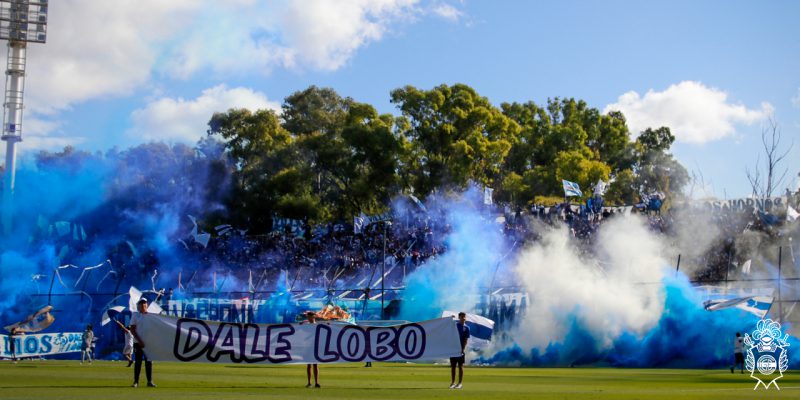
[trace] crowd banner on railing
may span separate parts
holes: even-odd
[[[273,220],[272,232],[284,233],[288,230],[290,232],[294,235],[299,237],[303,235],[305,231],[304,227],[305,225],[304,221],[295,219],[283,218],[274,215]]]
[[[78,332],[67,332],[63,333],[46,333],[34,334],[14,335],[16,358],[29,357],[35,357],[76,352],[81,352],[82,333]],[[1,358],[11,358],[10,343],[9,336],[5,335],[0,335],[0,343],[2,346],[0,353]]]
[[[744,211],[752,209],[769,212],[776,210],[786,209],[787,201],[787,197],[773,197],[769,198],[746,198],[726,200],[697,200],[686,202],[678,203],[679,205],[708,210],[715,211],[729,210],[734,211]]]
[[[461,349],[455,323],[451,317],[385,327],[363,326],[332,322],[319,322],[315,324],[255,324],[223,323],[150,314],[143,315],[137,326],[137,331],[145,344],[144,352],[151,360],[217,363],[321,363],[375,361],[407,361],[440,359],[461,355]]]

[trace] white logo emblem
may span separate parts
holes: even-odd
[[[789,343],[787,342],[788,334],[782,337],[781,327],[780,323],[767,319],[758,322],[757,327],[752,336],[745,334],[744,342],[747,346],[747,354],[745,362],[746,369],[751,373],[751,377],[757,380],[754,390],[761,384],[766,390],[773,384],[780,391],[777,381],[788,368],[788,351]]]

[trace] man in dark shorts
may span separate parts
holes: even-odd
[[[152,362],[144,353],[145,343],[140,336],[137,330],[140,322],[145,314],[147,314],[148,304],[146,299],[143,296],[137,303],[138,313],[133,313],[130,324],[130,330],[134,338],[133,352],[134,358],[134,381],[131,387],[138,387],[139,376],[141,372],[142,363],[144,360],[146,377],[148,382],[147,387],[156,387],[152,380]]]
[[[16,341],[15,336],[18,335],[17,328],[15,327],[10,330],[8,337],[10,350],[10,352],[13,364],[17,364],[16,349]]]
[[[458,357],[450,357],[451,373],[451,380],[450,389],[462,389],[463,371],[463,367],[465,360],[465,350],[467,342],[470,336],[470,330],[466,323],[466,315],[463,311],[458,314],[458,322],[455,324],[459,333],[461,345],[461,355]],[[456,367],[458,367],[458,384],[455,383]]]
[[[744,374],[743,373],[744,367],[743,340],[741,334],[737,331],[736,338],[734,344],[734,364],[730,368],[731,373],[734,373],[735,367],[740,364],[740,373]]]
[[[306,388],[311,388],[312,386],[311,382],[312,372],[313,370],[314,384],[313,388],[319,388],[321,387],[318,381],[319,371],[318,364],[307,364],[307,383]],[[316,313],[312,311],[308,311],[305,314],[307,319],[300,324],[316,324]]]

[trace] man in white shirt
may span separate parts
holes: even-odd
[[[143,358],[145,361],[145,369],[148,387],[156,387],[152,380],[152,363],[146,356],[143,351],[145,344],[141,338],[137,331],[137,326],[147,312],[148,304],[146,299],[143,296],[137,303],[137,307],[138,313],[133,313],[130,325],[130,330],[134,337],[135,341],[133,348],[134,352],[134,382],[131,387],[138,387],[138,383],[141,370],[142,360]]]

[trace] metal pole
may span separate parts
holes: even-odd
[[[779,246],[778,263],[778,315],[778,322],[783,324],[782,301],[781,291],[782,281],[782,246]]]
[[[18,41],[8,41],[6,80],[4,100],[4,115],[2,133],[2,140],[7,142],[3,198],[2,222],[4,233],[8,235],[11,233],[13,221],[13,197],[15,185],[16,155],[16,143],[22,141],[22,117],[26,54],[26,43]]]
[[[726,293],[727,295],[728,283],[729,271],[731,263],[732,256],[732,252],[729,248],[728,257],[728,262],[726,266],[725,277],[725,285]]]
[[[51,281],[48,293],[48,305],[52,305],[51,299],[52,295],[52,290],[55,278],[56,278],[57,269],[54,268],[52,274]]]
[[[386,258],[386,227],[387,225],[385,221],[383,224],[384,228],[383,243],[383,256],[381,266],[381,319],[385,319],[385,308],[384,304],[385,300],[385,273],[384,273]]]
[[[679,254],[678,257],[677,261],[675,277],[677,278],[680,265],[681,259],[681,254]]]

